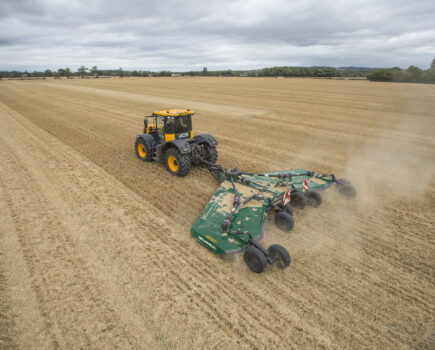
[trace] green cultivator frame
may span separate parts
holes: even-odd
[[[238,168],[228,169],[203,161],[204,165],[221,184],[191,229],[191,233],[198,242],[214,253],[219,255],[240,253],[244,251],[244,259],[251,270],[257,273],[263,272],[269,264],[275,264],[282,269],[288,267],[291,260],[290,255],[286,249],[280,245],[275,244],[266,249],[259,244],[264,235],[268,213],[275,212],[275,225],[282,230],[289,231],[293,228],[294,223],[292,206],[303,208],[307,205],[317,207],[321,204],[322,199],[318,192],[336,184],[339,192],[348,197],[353,197],[357,194],[350,182],[344,179],[336,179],[333,174],[317,174],[311,171],[301,169],[266,173],[250,173],[242,172]]]

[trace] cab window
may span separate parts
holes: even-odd
[[[165,130],[165,134],[174,134],[175,132],[175,118],[170,116],[166,118]]]
[[[160,137],[163,138],[163,134],[164,122],[163,116],[157,116],[156,119],[156,123],[157,131]]]
[[[191,131],[192,127],[191,122],[191,116],[189,115],[181,117],[180,117],[176,119],[175,126],[175,133],[183,133]]]

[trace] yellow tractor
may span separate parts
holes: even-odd
[[[192,117],[196,114],[191,109],[170,109],[156,112],[144,117],[144,133],[136,136],[135,149],[138,158],[144,161],[150,162],[156,160],[164,164],[169,172],[180,177],[187,175],[190,170],[192,164],[197,165],[201,165],[205,162],[215,164],[218,156],[217,147],[218,143],[212,135],[208,134],[202,134],[194,136],[192,129]]]

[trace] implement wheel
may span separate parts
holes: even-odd
[[[284,212],[278,212],[275,216],[275,224],[280,230],[288,232],[289,231],[293,228],[294,224],[294,220],[292,216],[288,213],[283,211]]]
[[[289,266],[291,261],[291,259],[290,255],[286,249],[283,246],[276,244],[272,245],[268,248],[268,250],[269,256],[271,261],[275,264],[276,264],[278,268],[283,269]]]
[[[287,212],[289,215],[293,216],[293,209],[288,202],[285,206],[282,202],[280,203],[278,203],[277,206],[280,210],[281,211]],[[279,212],[277,209],[276,212]]]
[[[292,193],[291,198],[291,202],[294,207],[297,207],[302,209],[306,206],[307,202],[307,198],[304,192],[299,191],[297,192]]]
[[[136,140],[135,145],[135,149],[137,157],[141,160],[150,162],[153,161],[153,157],[152,150],[148,147],[146,143],[142,138],[138,137]]]
[[[305,194],[307,202],[307,204],[315,208],[319,207],[322,201],[322,199],[319,193],[314,191],[306,191]]]
[[[260,273],[264,271],[266,269],[267,265],[267,260],[265,256],[258,248],[251,246],[245,251],[244,256],[244,260],[245,262],[252,271],[256,273]]]
[[[348,198],[354,198],[356,195],[356,189],[355,189],[350,181],[342,178],[337,180],[337,186],[339,193],[343,195]]]
[[[165,154],[165,164],[168,171],[174,175],[182,177],[187,175],[190,170],[191,164],[189,155],[182,154],[175,148],[169,148]]]

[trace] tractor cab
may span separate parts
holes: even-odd
[[[144,133],[152,135],[157,142],[166,142],[179,139],[193,138],[192,123],[192,116],[194,116],[194,112],[189,109],[168,109],[170,110],[156,111],[150,116],[146,116],[144,119]]]

